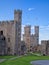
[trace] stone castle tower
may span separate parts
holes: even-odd
[[[39,43],[39,26],[35,26],[35,33],[36,41],[35,39],[37,46]]]
[[[14,20],[6,21],[0,21],[0,55],[6,55],[4,54],[12,55],[16,55],[20,54],[21,49],[20,51],[20,49],[21,45],[20,47],[21,43],[21,23],[22,19],[21,21],[22,13],[22,11],[20,10],[15,10],[14,13]],[[4,50],[3,51],[3,49],[4,49]]]
[[[18,10],[17,12],[16,9],[14,13],[14,17],[15,29],[15,39],[16,43],[15,46],[15,50],[16,54],[20,54],[20,50],[21,52],[20,48],[21,50],[21,43],[20,45],[21,41],[21,24],[22,18],[21,20],[22,15],[22,11]]]
[[[34,29],[35,29],[35,33],[33,34],[31,34],[31,26],[29,25],[27,26],[25,26],[24,29],[23,42],[24,40],[27,50],[27,51],[31,51],[31,49],[38,46],[39,42],[39,26],[35,26]]]
[[[29,25],[24,27],[24,32],[23,39],[25,43],[27,50],[25,51],[29,51],[30,49],[30,45],[31,39],[30,41],[31,30],[31,26]]]

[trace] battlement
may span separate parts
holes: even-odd
[[[0,25],[9,24],[10,24],[14,23],[14,20],[8,20],[10,21],[7,20],[5,21],[0,21]]]
[[[19,10],[14,10],[14,14],[18,13],[21,14],[22,14],[22,10],[21,10],[17,9]]]

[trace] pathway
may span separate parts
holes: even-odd
[[[49,60],[38,60],[36,61],[32,61],[31,64],[34,65],[49,65]]]
[[[19,56],[12,58],[8,59],[9,60],[15,60],[15,59],[23,56]],[[0,59],[0,63],[6,61],[4,60],[8,60],[6,59]]]
[[[5,61],[7,59],[0,59],[0,63]]]

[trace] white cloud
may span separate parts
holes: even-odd
[[[40,27],[39,31],[40,29],[39,36],[39,40],[41,43],[41,40],[48,40],[49,38],[49,25],[45,26],[40,26]]]
[[[44,30],[45,28],[45,30],[49,30],[49,25],[47,26],[40,26],[40,29]]]
[[[39,42],[41,42],[41,40],[49,40],[49,32],[48,31],[44,32],[46,31],[41,31],[39,34]]]
[[[31,30],[34,30],[34,26],[33,27],[32,25]]]
[[[25,27],[25,25],[22,25],[22,27]]]
[[[21,35],[21,40],[23,40],[23,35]]]
[[[22,25],[21,33],[22,31],[21,36],[21,40],[23,40],[24,29],[25,25]]]
[[[40,26],[40,29],[45,29],[46,26]]]
[[[30,25],[29,21],[27,24],[26,22],[26,25]]]
[[[28,8],[28,11],[34,10],[36,8]]]
[[[24,29],[25,25],[22,25],[22,34],[24,34]]]

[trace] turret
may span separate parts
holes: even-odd
[[[14,10],[14,22],[20,22],[21,20],[22,15],[22,11],[20,10]]]

